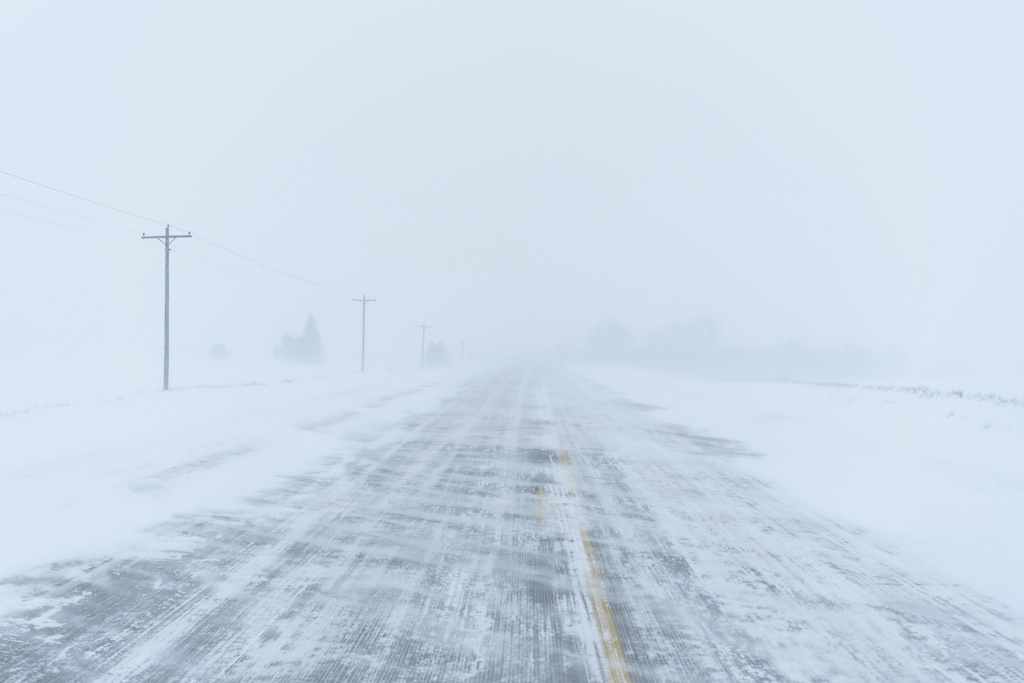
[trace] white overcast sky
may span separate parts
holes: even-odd
[[[359,311],[350,296],[371,295],[371,341],[389,366],[419,359],[418,321],[451,348],[464,335],[478,351],[556,344],[604,319],[618,320],[640,333],[710,314],[734,342],[758,344],[795,340],[817,347],[901,348],[919,360],[1024,374],[1022,355],[1024,132],[1024,4],[1003,1],[581,2],[59,2],[7,0],[0,23],[0,169],[166,222],[289,273],[336,288],[339,297],[307,299],[254,285],[173,255],[175,341],[183,353],[201,355],[218,340],[242,354],[266,355],[278,336],[315,312],[335,357],[357,355]],[[160,362],[162,254],[134,234],[0,196],[0,208],[124,237],[120,242],[1,212],[0,282],[10,366],[48,355],[127,374]],[[158,226],[98,209],[2,176],[0,193],[150,232]],[[195,239],[182,246],[200,256],[296,284]]]

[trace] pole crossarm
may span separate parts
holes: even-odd
[[[166,245],[168,239],[173,242],[174,239],[183,238],[190,238],[193,236],[189,233],[190,234],[178,235],[147,235],[143,234],[141,238],[144,239],[157,239]]]

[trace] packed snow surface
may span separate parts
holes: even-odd
[[[13,410],[0,418],[0,535],[5,545],[0,557],[0,576],[74,557],[107,555],[144,545],[148,538],[142,531],[178,516],[230,505],[279,482],[282,477],[306,472],[325,456],[336,451],[336,440],[315,430],[316,425],[345,422],[353,428],[397,419],[409,412],[429,410],[454,380],[420,373],[314,376],[130,394],[114,398],[97,398],[69,404]],[[0,592],[0,610],[6,605]]]
[[[738,466],[790,492],[831,516],[880,533],[895,546],[983,592],[992,595],[1024,615],[1024,417],[1024,402],[1010,396],[917,385],[812,384],[781,381],[704,381],[642,371],[594,366],[581,369],[587,376],[637,402],[657,406],[656,417],[710,435],[736,440],[761,457],[739,461]]]

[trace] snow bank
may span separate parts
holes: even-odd
[[[579,369],[583,374],[636,402],[664,407],[656,416],[709,435],[737,440],[762,457],[730,461],[832,517],[875,532],[906,554],[917,556],[941,572],[1024,613],[1024,475],[1024,407],[1011,399],[950,391],[901,391],[894,388],[742,381],[702,381],[631,370],[590,367]]]
[[[352,374],[157,391],[48,407],[20,409],[0,416],[0,536],[3,540],[0,577],[70,558],[102,557],[127,550],[145,551],[146,529],[194,511],[240,505],[243,498],[278,483],[281,477],[307,472],[326,456],[346,455],[342,432],[393,423],[408,414],[431,410],[461,376],[457,370],[445,373]],[[0,594],[0,609],[14,596]]]

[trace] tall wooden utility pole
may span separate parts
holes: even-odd
[[[353,299],[354,302],[362,302],[362,342],[361,365],[361,372],[364,372],[365,368],[365,324],[366,320],[365,316],[366,312],[366,304],[369,302],[375,302],[375,299],[367,299],[364,293],[362,299]]]
[[[169,387],[169,267],[170,245],[175,239],[182,238],[191,238],[191,233],[183,235],[171,235],[169,229],[169,225],[167,225],[163,236],[158,235],[150,236],[143,234],[142,239],[156,239],[161,241],[165,247],[165,295],[164,318],[164,356],[163,379],[163,390],[166,391]]]
[[[421,371],[424,367],[425,351],[425,334],[427,329],[431,329],[429,328],[432,327],[425,324],[416,326],[422,330],[421,353]]]

